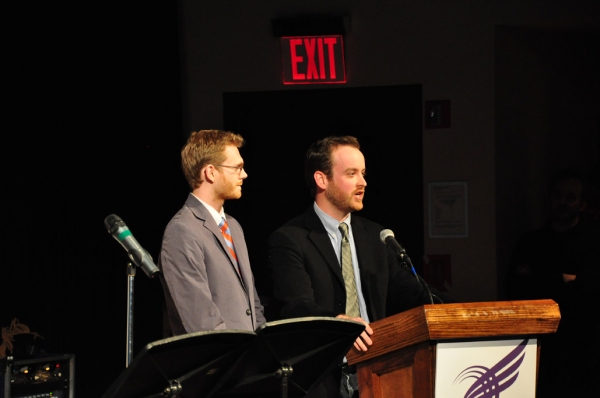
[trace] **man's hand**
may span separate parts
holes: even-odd
[[[368,346],[372,345],[372,341],[370,337],[373,333],[372,329],[366,321],[359,317],[352,318],[344,314],[340,314],[335,318],[350,320],[357,322],[363,323],[366,327],[365,329],[357,339],[354,343],[354,347],[359,351],[368,351]]]

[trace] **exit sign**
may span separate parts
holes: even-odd
[[[283,67],[283,84],[323,84],[346,83],[345,68],[343,46],[343,35],[327,35],[325,36],[308,36],[282,37],[280,40],[281,44]]]

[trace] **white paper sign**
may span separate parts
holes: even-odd
[[[535,398],[537,339],[525,339],[523,340],[511,340],[441,343],[437,343],[436,358],[435,398]]]

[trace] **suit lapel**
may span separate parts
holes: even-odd
[[[229,223],[230,230],[236,253],[241,274],[241,280],[244,287],[251,285],[252,281],[248,279],[251,274],[250,262],[248,257],[247,250],[244,243],[244,239],[242,231],[238,228],[236,223]],[[231,264],[235,267],[234,261],[228,250],[225,251],[228,253]]]
[[[343,278],[339,261],[332,246],[331,241],[322,223],[314,211],[312,207],[306,212],[306,226],[310,231],[309,238],[317,248],[317,249],[323,257],[331,271],[336,277],[339,283],[344,286]]]
[[[197,218],[202,222],[204,228],[208,229],[213,234],[220,245],[222,252],[229,260],[231,266],[242,286],[245,290],[245,285],[237,270],[232,256],[227,245],[226,246],[225,240],[221,231],[214,221],[212,216],[202,203],[190,194],[187,199],[186,204],[195,216]],[[235,246],[236,239],[237,232],[231,231],[231,225],[230,230],[232,234],[232,238]],[[239,254],[236,250],[236,253],[239,257]]]
[[[367,272],[371,267],[372,262],[375,257],[374,247],[369,244],[369,238],[368,233],[364,224],[360,217],[353,216],[351,221],[354,240],[359,267],[360,272],[361,288],[367,309],[369,317],[371,321],[382,318],[386,315],[380,311],[375,307],[375,303],[380,301],[374,297],[379,293],[373,290],[376,286],[369,277],[369,272]]]
[[[361,269],[366,267],[369,261],[370,255],[369,245],[367,244],[368,240],[367,234],[363,224],[359,218],[353,215],[351,225],[352,223],[352,231],[357,258]]]

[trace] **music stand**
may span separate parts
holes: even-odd
[[[207,398],[212,395],[218,382],[227,375],[233,363],[237,361],[248,345],[258,337],[254,332],[235,330],[216,330],[218,331],[199,332],[183,335],[156,341],[145,346],[143,350],[136,356],[128,368],[119,376],[102,397],[107,398],[203,397]]]
[[[310,389],[321,381],[340,364],[358,336],[364,331],[365,325],[357,322],[327,317],[305,317],[267,323],[256,330],[257,338],[245,352],[228,376],[223,379],[215,396],[231,398],[237,397],[286,398],[304,397]]]

